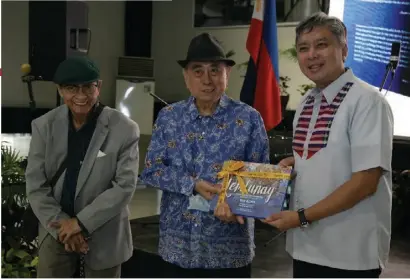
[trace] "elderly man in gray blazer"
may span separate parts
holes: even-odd
[[[136,185],[138,173],[138,156],[139,128],[137,124],[116,110],[102,105],[98,101],[101,85],[99,71],[94,62],[85,57],[72,57],[62,62],[57,69],[54,80],[65,104],[32,121],[32,133],[26,173],[27,193],[30,204],[39,221],[39,256],[38,277],[72,277],[78,268],[80,254],[84,262],[83,268],[86,277],[120,277],[121,264],[130,258],[133,250],[130,226],[128,218],[129,212],[128,205],[133,195]],[[50,182],[62,164],[64,170],[53,187]]]

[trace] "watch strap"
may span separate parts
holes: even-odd
[[[305,210],[306,209],[302,208],[297,211],[298,213],[299,218],[300,222],[300,225],[303,227],[305,227],[309,225],[310,223],[307,219],[304,212]]]

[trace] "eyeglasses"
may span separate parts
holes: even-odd
[[[92,83],[88,84],[80,85],[62,85],[61,88],[64,92],[66,92],[70,94],[77,94],[81,90],[84,94],[89,95],[93,94],[98,86],[98,84]]]

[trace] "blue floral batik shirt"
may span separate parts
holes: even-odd
[[[240,160],[254,162],[269,163],[269,143],[263,121],[259,113],[252,107],[223,95],[213,115],[209,116],[200,116],[192,98],[170,105],[161,110],[155,123],[152,137],[145,163],[145,168],[141,175],[142,181],[163,191],[161,203],[160,224],[159,255],[166,261],[184,268],[236,268],[250,264],[254,256],[254,220],[249,217],[244,225],[223,223],[210,212],[196,210],[188,210],[190,196],[192,196],[196,180],[201,179],[214,183],[218,182],[216,176],[221,169],[224,161],[229,160]]]

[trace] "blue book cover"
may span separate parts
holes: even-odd
[[[233,214],[240,216],[257,218],[262,219],[279,212],[283,209],[285,202],[292,171],[292,167],[284,168],[276,165],[246,162],[236,161],[229,161],[224,164],[223,170],[219,174],[220,181],[218,182],[222,185],[222,193],[214,197],[210,202],[210,207],[213,211],[217,205],[221,195],[223,195],[223,200],[228,203]],[[226,185],[224,187],[224,181],[226,181]]]

